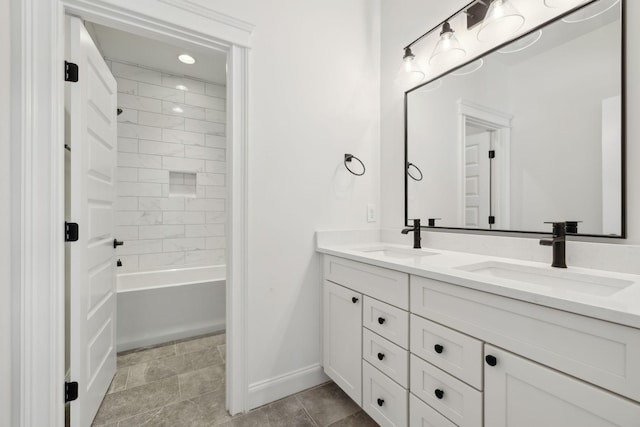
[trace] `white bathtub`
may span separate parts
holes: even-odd
[[[203,334],[225,330],[225,307],[226,265],[209,267],[196,267],[181,269],[118,274],[117,279],[117,351],[123,351]]]

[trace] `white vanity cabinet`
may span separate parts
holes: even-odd
[[[332,378],[337,385],[358,404],[362,406],[362,374],[361,370],[362,348],[362,294],[331,282],[325,281],[323,293],[324,327],[323,353],[324,369],[327,375]]]
[[[409,278],[408,274],[339,258],[327,256],[324,262],[324,371],[332,379],[381,426],[402,427],[408,425],[409,345]]]
[[[485,367],[485,425],[493,427],[515,426],[520,427],[559,426],[599,427],[606,426],[640,426],[640,407],[635,403],[571,377],[487,344],[484,351],[491,360],[491,364]]]
[[[630,327],[423,277],[331,256],[325,256],[325,351],[324,356],[325,372],[362,406],[369,415],[382,426],[459,427],[619,426],[640,427],[640,330]],[[359,315],[345,315],[338,307],[355,305]],[[357,296],[362,305],[351,303],[352,296]],[[331,301],[341,298],[340,304]]]

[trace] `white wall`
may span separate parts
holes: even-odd
[[[0,93],[4,94],[0,99],[0,235],[4,243],[0,246],[0,379],[0,425],[8,427],[11,423],[11,410],[12,406],[11,385],[12,370],[11,365],[11,353],[12,349],[11,336],[11,294],[10,245],[8,244],[11,227],[10,214],[10,146],[10,96],[10,59],[10,9],[8,1],[2,1],[0,5],[0,57],[5,58],[0,64]]]
[[[441,2],[434,0],[423,1],[415,0],[397,0],[382,3],[381,119],[381,156],[384,160],[381,169],[381,192],[383,212],[382,227],[387,228],[399,228],[404,224],[403,155],[403,89],[394,84],[401,59],[403,47],[415,38],[464,5],[466,1]],[[635,167],[640,161],[640,144],[634,143],[640,136],[640,122],[632,119],[640,114],[640,34],[640,28],[634,24],[640,22],[640,3],[628,1],[626,5],[627,21],[627,112],[627,161],[629,166],[627,172],[627,220],[628,240],[612,242],[619,244],[640,244],[640,168]]]
[[[316,229],[376,228],[378,224],[366,222],[366,204],[379,202],[379,0],[316,0],[312,1],[286,0],[271,2],[253,0],[248,3],[256,23],[251,56],[251,119],[249,158],[249,357],[249,383],[253,384],[321,362],[321,257],[314,252],[314,233]],[[367,166],[366,175],[357,178],[347,174],[342,165],[344,153],[351,153],[361,158]]]
[[[226,87],[113,61],[107,61],[118,82],[118,105],[123,111],[118,118],[118,196],[116,204],[116,237],[126,243],[115,252],[123,264],[118,272],[129,272],[179,268],[184,266],[225,265],[226,171],[225,151],[226,147]],[[174,88],[181,83],[189,89],[185,91]],[[182,112],[173,112],[175,106],[182,108]]]

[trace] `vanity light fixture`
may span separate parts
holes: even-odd
[[[425,76],[425,74],[418,66],[415,56],[412,52],[410,47],[406,47],[404,51],[403,61],[404,63],[404,70],[410,75],[412,84],[416,84],[423,80]]]
[[[493,42],[502,40],[507,36],[514,34],[524,25],[525,19],[523,15],[517,10],[509,0],[492,0],[477,35],[478,40],[484,42]]]
[[[415,56],[412,52],[410,47],[407,47],[406,49],[405,47],[403,59],[405,66],[405,70],[410,73],[412,66],[414,59],[415,61]]]
[[[179,90],[186,91],[188,91],[188,87],[182,84],[177,84],[175,88]]]
[[[455,35],[453,30],[448,22],[444,22],[442,26],[442,30],[440,33],[440,37],[432,54],[429,61],[429,65],[436,65],[448,62],[456,62],[463,58],[466,54],[466,50],[464,49]]]
[[[179,61],[185,64],[190,65],[194,64],[197,61],[191,55],[185,54],[180,54],[178,57]]]

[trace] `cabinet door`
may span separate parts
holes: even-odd
[[[324,303],[323,359],[325,373],[360,406],[362,405],[362,295],[356,292],[328,281],[324,281],[323,299]]]
[[[485,425],[493,427],[512,427],[569,426],[592,427],[619,426],[638,427],[640,418],[640,405],[581,381],[499,349],[486,345],[485,354],[496,359],[487,361],[485,368]]]

